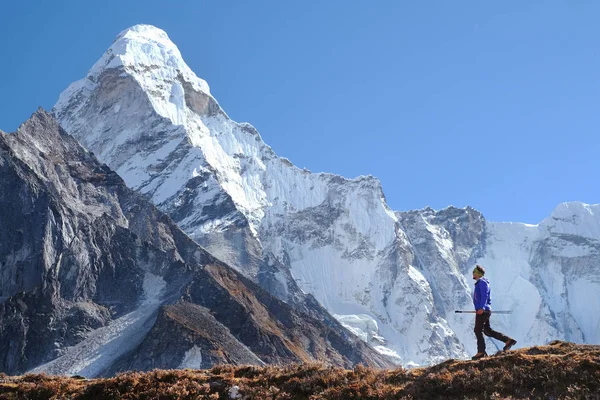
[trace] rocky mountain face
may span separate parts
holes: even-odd
[[[379,349],[408,361],[426,362],[433,359],[465,356],[464,350],[448,325],[434,310],[432,292],[424,277],[414,266],[414,252],[394,213],[386,204],[381,186],[373,176],[349,180],[332,174],[315,174],[297,168],[287,160],[276,155],[250,124],[232,122],[211,95],[207,84],[193,73],[183,60],[177,48],[162,30],[146,25],[139,25],[122,32],[84,79],[73,84],[61,95],[53,111],[63,127],[123,177],[127,184],[152,200],[160,209],[169,214],[184,231],[218,258],[230,264],[289,304],[301,306],[305,300],[303,292],[310,293],[328,310],[339,315],[360,315],[378,329],[367,335],[385,338],[394,350]]]
[[[11,375],[28,371],[95,376],[111,374],[121,370],[210,366],[222,362],[244,364],[284,363],[317,360],[348,367],[358,363],[386,366],[391,364],[370,347],[348,332],[308,295],[302,307],[291,307],[211,255],[193,241],[167,216],[158,210],[141,195],[128,188],[120,177],[65,133],[50,114],[40,109],[13,134],[0,133],[0,328],[0,370]]]
[[[460,358],[475,350],[472,316],[456,314],[452,310],[470,307],[472,284],[470,272],[476,261],[487,267],[494,294],[494,307],[514,309],[512,316],[494,317],[493,323],[519,339],[519,344],[534,344],[551,339],[597,341],[597,319],[590,320],[578,307],[589,301],[596,306],[600,263],[595,249],[600,238],[598,207],[578,204],[560,205],[554,215],[539,225],[489,223],[473,208],[393,212],[387,205],[380,183],[371,176],[352,179],[299,169],[286,159],[277,156],[250,124],[233,122],[213,98],[206,82],[196,76],[184,62],[178,49],[161,29],[141,24],[123,31],[88,73],[62,93],[53,111],[63,127],[124,178],[125,182],[166,212],[188,235],[215,255],[293,307],[305,307],[308,292],[350,330],[404,365],[430,363],[451,357]],[[585,271],[582,279],[571,270]],[[556,233],[556,225],[568,233]]]

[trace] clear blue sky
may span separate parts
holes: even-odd
[[[599,168],[600,150],[600,1],[366,1],[197,0],[191,1],[4,1],[0,11],[0,129],[11,132],[40,105],[50,109],[68,84],[83,77],[121,30],[138,23],[152,24],[164,29],[178,46],[190,67],[211,86],[212,93],[233,120],[251,122],[278,154],[307,169],[337,173],[347,177],[372,174],[381,180],[389,205],[396,210],[472,205],[493,221],[540,222],[560,201],[600,202]]]

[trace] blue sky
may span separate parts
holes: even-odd
[[[600,202],[599,170],[600,80],[600,1],[576,1],[346,1],[151,1],[6,1],[0,15],[0,129],[11,132],[39,106],[50,109],[68,84],[83,77],[121,30],[138,23],[149,23],[164,29],[178,46],[190,67],[211,86],[212,93],[233,120],[251,122],[278,154],[309,170],[337,173],[347,177],[370,174],[380,178],[389,204],[394,210],[470,205],[483,212],[488,220],[539,223],[560,201]]]

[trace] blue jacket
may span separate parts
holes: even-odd
[[[476,310],[482,309],[487,310],[491,310],[491,291],[488,280],[485,277],[481,277],[475,284],[473,295],[473,303]]]

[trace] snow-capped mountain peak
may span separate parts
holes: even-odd
[[[592,205],[579,202],[566,202],[558,205],[553,211],[550,216],[540,223],[540,227],[547,230],[552,233],[557,234],[564,234],[577,235],[592,238],[600,238],[600,205]]]
[[[67,89],[56,104],[54,112],[64,129],[76,137],[102,160],[118,172],[129,186],[143,193],[168,214],[194,239],[222,260],[236,267],[281,298],[292,303],[303,297],[298,286],[335,313],[371,315],[402,359],[420,363],[441,356],[460,356],[464,354],[446,323],[435,315],[430,287],[414,265],[414,255],[394,213],[387,205],[380,182],[371,175],[350,179],[327,173],[313,173],[296,167],[289,160],[277,156],[250,124],[232,121],[208,92],[208,88],[189,69],[164,32],[149,26],[136,26],[123,32],[84,78]],[[411,348],[404,344],[407,334],[420,344]],[[414,294],[410,299],[403,299],[408,291]]]
[[[162,210],[169,214],[190,237],[288,303],[305,302],[307,292],[343,321],[354,330],[368,329],[364,337],[385,341],[389,349],[379,349],[386,354],[396,354],[405,363],[425,363],[449,357],[466,357],[465,348],[473,349],[472,330],[468,316],[453,314],[452,309],[470,306],[471,279],[468,273],[475,261],[490,265],[490,276],[499,278],[495,287],[500,306],[528,305],[515,319],[522,327],[518,332],[530,342],[565,331],[545,291],[537,293],[536,280],[546,279],[532,258],[542,253],[540,247],[566,238],[547,237],[562,232],[578,236],[568,239],[577,244],[580,237],[600,238],[598,207],[571,203],[559,206],[552,216],[538,225],[488,223],[477,210],[451,207],[438,211],[428,209],[394,214],[387,205],[379,180],[369,176],[348,179],[328,173],[315,173],[295,167],[289,160],[277,156],[250,124],[232,121],[208,92],[208,86],[187,67],[177,49],[162,30],[144,25],[125,30],[84,78],[67,88],[53,109],[62,126],[123,177],[127,185],[148,196]],[[565,244],[563,253],[595,257],[596,241],[578,249]],[[575,337],[591,337],[592,327],[578,329],[573,319],[564,318]],[[526,291],[536,291],[527,304],[513,297]],[[560,303],[561,311],[569,308]]]
[[[135,79],[147,95],[157,113],[162,116],[169,119],[176,125],[181,125],[185,123],[185,110],[184,85],[189,85],[189,89],[210,95],[209,85],[203,80],[197,77],[184,61],[178,49],[163,30],[150,25],[135,25],[119,34],[111,46],[89,71],[86,79],[76,82],[63,92],[55,108],[60,109],[67,106],[74,93],[83,90],[92,92],[98,84],[98,77],[108,70],[122,68]],[[115,113],[118,113],[118,105],[115,105]]]

